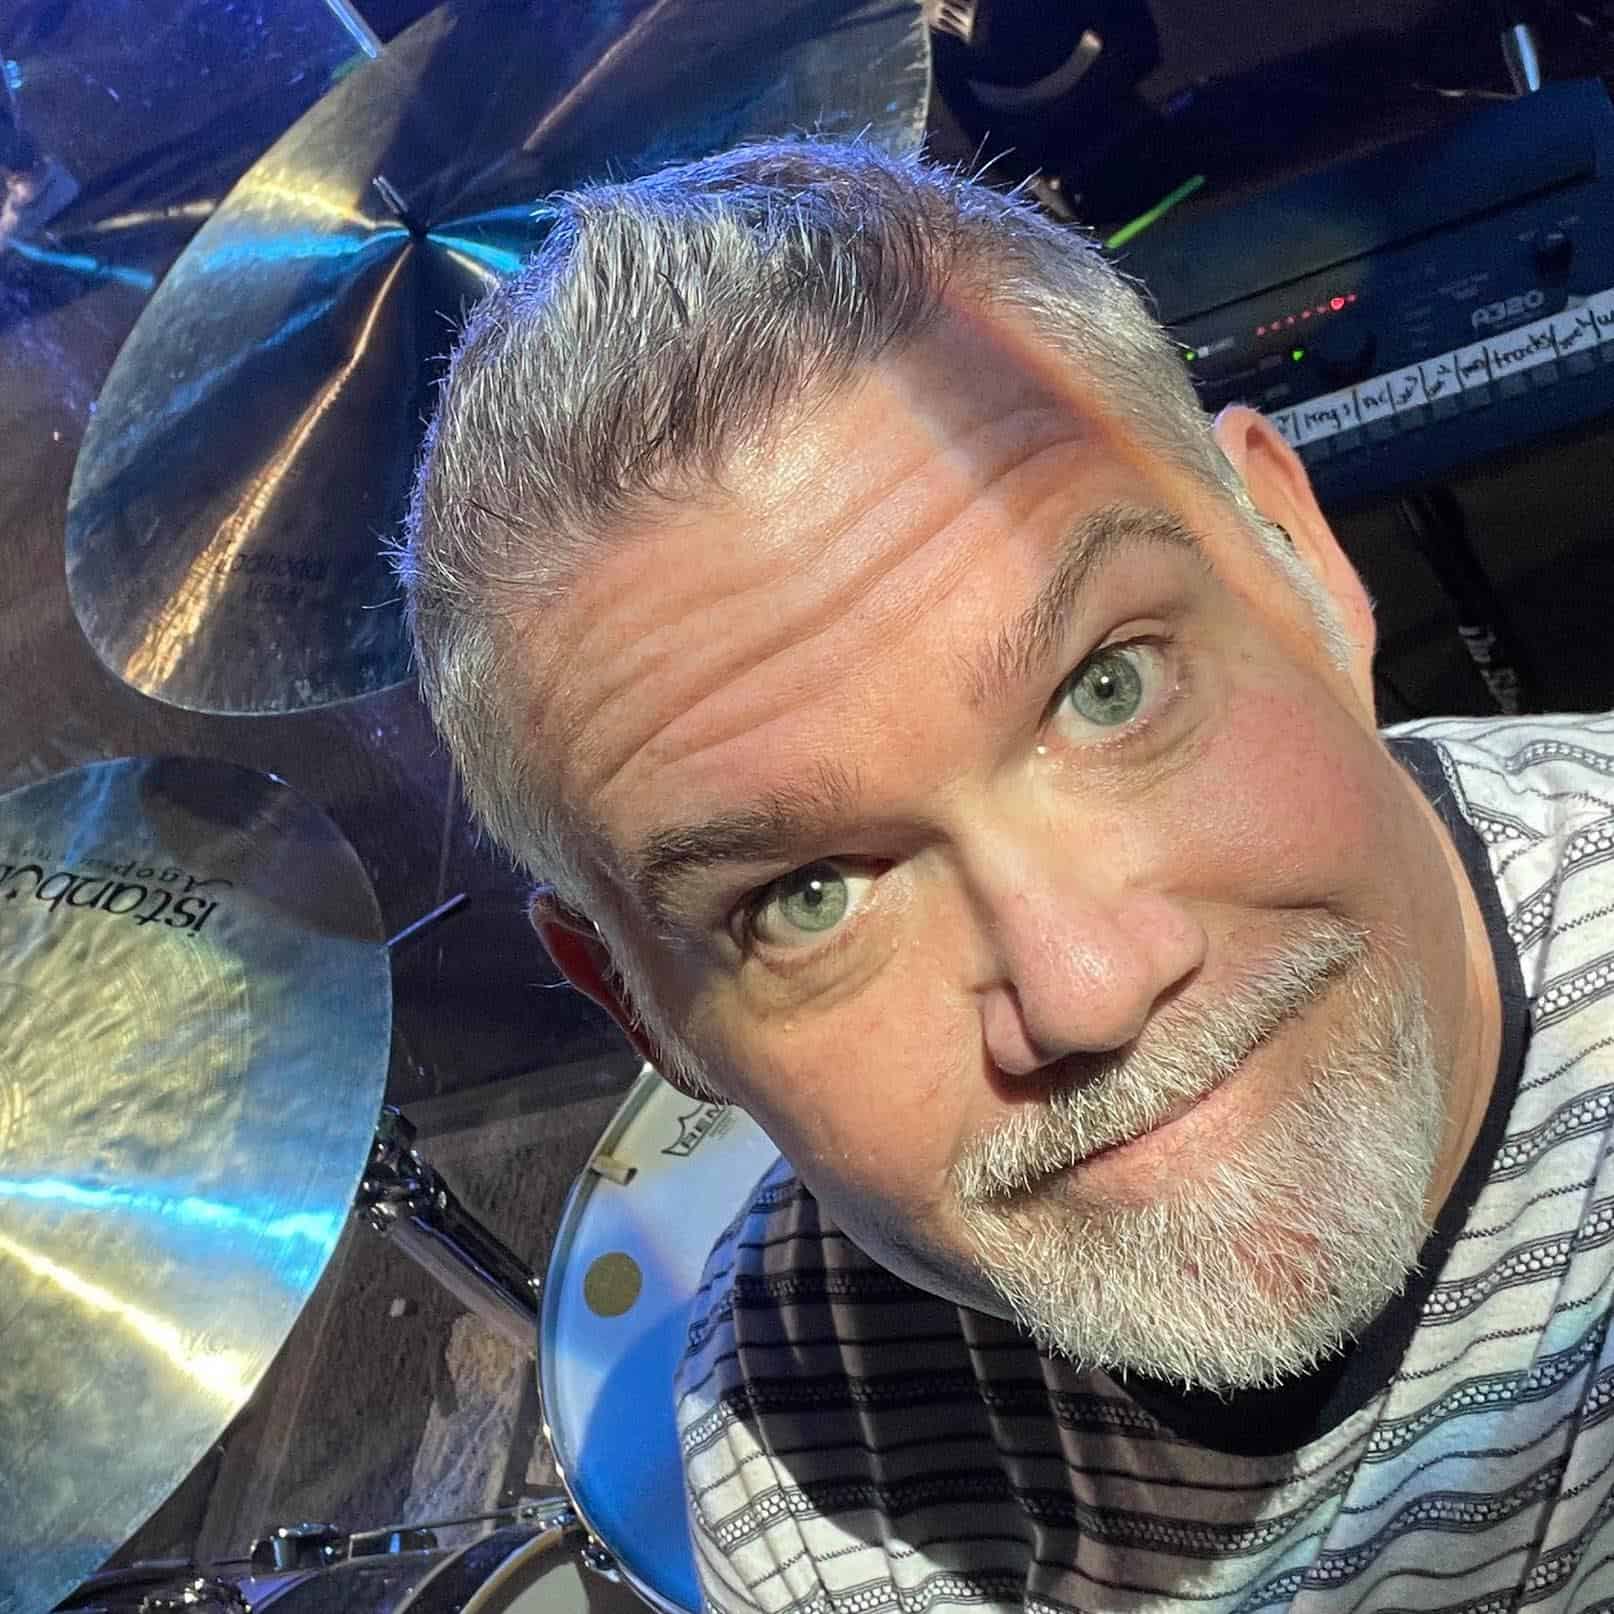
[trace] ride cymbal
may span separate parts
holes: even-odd
[[[376,898],[355,852],[321,812],[276,779],[219,761],[129,759],[92,765],[0,797],[0,1411],[0,1612],[40,1614],[97,1568],[178,1485],[251,1394],[327,1265],[352,1204],[379,1118],[390,1048],[391,984]]]

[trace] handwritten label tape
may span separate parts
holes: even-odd
[[[1271,414],[1272,420],[1291,446],[1299,447],[1397,415],[1530,370],[1544,363],[1614,343],[1614,289],[1589,298],[1580,306],[1355,385]]]

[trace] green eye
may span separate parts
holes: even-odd
[[[1124,645],[1098,651],[1080,667],[1067,683],[1065,693],[1071,705],[1082,718],[1101,726],[1117,726],[1130,721],[1137,715],[1143,701],[1144,681]]]
[[[811,949],[827,934],[854,922],[870,900],[879,872],[865,866],[865,859],[819,860],[790,872],[759,891],[748,905],[746,928],[751,938],[775,949]]]
[[[816,863],[794,872],[776,885],[767,906],[795,931],[817,934],[833,928],[844,916],[850,904],[850,895],[845,877],[830,863]]]

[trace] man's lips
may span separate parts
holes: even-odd
[[[1239,1086],[1239,1079],[1247,1072],[1250,1060],[1304,1016],[1313,1005],[1308,1004],[1287,1015],[1276,1025],[1271,1027],[1253,1046],[1248,1047],[1233,1067],[1197,1095],[1176,1100],[1158,1121],[1130,1138],[1092,1151],[1074,1163],[1078,1169],[1093,1162],[1119,1155],[1141,1144],[1156,1140],[1188,1116],[1222,1097],[1230,1087]]]
[[[1235,1066],[1198,1094],[1181,1098],[1173,1102],[1156,1122],[1129,1137],[1089,1150],[1086,1154],[1068,1157],[1061,1164],[1049,1165],[1036,1178],[1022,1182],[1007,1192],[1001,1190],[989,1197],[1010,1201],[1034,1195],[1068,1173],[1082,1174],[1096,1168],[1102,1178],[1113,1161],[1119,1161],[1130,1154],[1141,1153],[1196,1112],[1215,1102],[1246,1070],[1252,1049]]]
[[[1092,1086],[1064,1112],[1035,1132],[1028,1124],[1021,1138],[1009,1130],[998,1141],[1001,1151],[994,1160],[982,1149],[962,1168],[963,1190],[966,1199],[1012,1201],[1033,1195],[1064,1175],[1093,1172],[1094,1191],[1127,1195],[1138,1172],[1164,1187],[1186,1144],[1236,1132],[1237,1108],[1253,1101],[1235,1096],[1248,1090],[1252,1059],[1318,1010],[1321,1000],[1331,995],[1358,955],[1336,944],[1331,956],[1303,958],[1297,966],[1280,955],[1267,968],[1268,977],[1287,967],[1284,992],[1239,992],[1236,982],[1223,995],[1225,1012],[1241,1016],[1253,1043],[1242,1036],[1231,1050],[1218,1036],[1201,1036],[1190,1018],[1183,1027],[1163,1026],[1160,1034],[1168,1040],[1153,1050],[1153,1063],[1180,1076],[1186,1061],[1203,1060],[1210,1084],[1192,1097],[1173,1098],[1145,1129],[1077,1154],[1070,1151],[1082,1133],[1113,1134],[1114,1128],[1098,1124],[1105,1106],[1104,1084],[1118,1080],[1114,1105],[1124,1111],[1141,1096],[1124,1065],[1111,1072],[1087,1071],[1074,1078]]]
[[[1092,1151],[1074,1163],[1078,1167],[1085,1167],[1095,1161],[1115,1156],[1146,1141],[1157,1138],[1168,1129],[1221,1092],[1225,1086],[1244,1071],[1246,1061],[1241,1061],[1236,1067],[1198,1095],[1183,1098],[1174,1103],[1159,1120],[1143,1131],[1128,1138]]]
[[[1100,1160],[1118,1159],[1129,1151],[1138,1151],[1140,1144],[1159,1143],[1169,1131],[1195,1112],[1220,1100],[1229,1088],[1233,1088],[1249,1067],[1249,1060],[1257,1049],[1252,1049],[1229,1072],[1193,1098],[1179,1099],[1152,1127],[1085,1155],[1073,1165],[1072,1170],[1084,1170]]]

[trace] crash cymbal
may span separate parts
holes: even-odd
[[[902,0],[776,0],[769,6],[712,5],[709,0],[631,0],[615,7],[551,0],[548,4],[439,8],[339,85],[256,164],[197,235],[151,300],[110,374],[78,459],[68,511],[67,566],[73,605],[92,646],[111,669],[139,690],[180,707],[220,713],[282,713],[361,695],[406,676],[402,608],[380,546],[400,518],[433,384],[464,309],[519,263],[543,235],[535,199],[589,179],[620,177],[757,136],[815,127],[914,148],[923,133],[929,90],[928,40],[918,4]]]
[[[107,371],[109,334],[125,332],[182,248],[246,169],[357,62],[380,54],[380,43],[346,0],[277,0],[272,8],[245,7],[228,0],[132,0],[114,24],[101,0],[19,0],[3,9],[0,85],[0,349],[8,362],[0,388],[42,387],[80,415]],[[33,456],[14,443],[0,482],[11,482],[33,470]],[[49,328],[49,321],[80,298],[93,301],[94,315]]]
[[[375,895],[355,853],[327,817],[276,779],[219,761],[128,759],[89,766],[0,798],[0,1611],[41,1614],[101,1564],[175,1488],[247,1400],[324,1270],[350,1210],[379,1118],[389,1051],[392,994]]]

